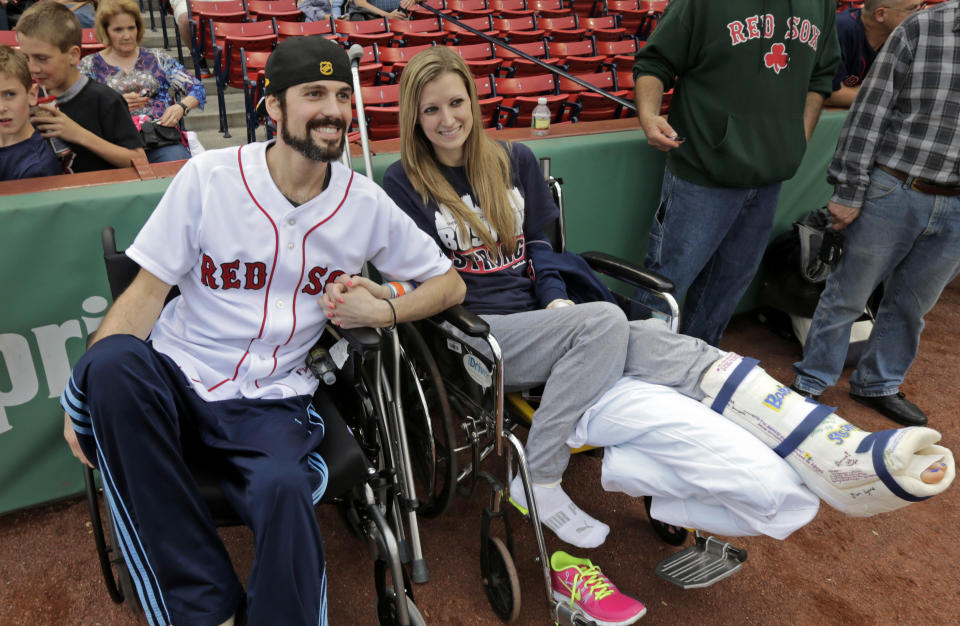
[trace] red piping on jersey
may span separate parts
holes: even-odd
[[[248,194],[254,203],[267,219],[273,228],[275,236],[275,248],[269,277],[267,282],[264,300],[262,320],[257,339],[262,338],[265,326],[270,289],[272,284],[272,280],[276,267],[279,248],[279,233],[275,222],[255,198],[247,182],[243,168],[242,157],[242,151],[243,145],[238,150],[238,162],[240,175],[246,190]],[[226,379],[208,389],[208,391],[212,391],[221,385],[237,378],[240,366],[248,355],[254,339],[251,339],[245,352],[236,366],[232,378]]]
[[[282,345],[287,345],[292,338],[294,334],[296,326],[296,302],[305,272],[306,241],[310,234],[315,230],[334,217],[338,212],[345,202],[351,188],[354,172],[351,170],[349,179],[342,199],[332,213],[307,231],[303,237],[301,247],[302,252],[301,273],[293,295],[293,327],[288,338]],[[328,167],[332,165],[328,164]]]
[[[343,205],[350,191],[354,174],[351,169],[350,175],[344,195],[340,202],[331,214],[309,229],[304,235],[302,241],[302,250],[301,273],[294,291],[292,299],[293,303],[292,308],[293,324],[290,334],[285,342],[277,346],[273,353],[273,368],[264,378],[271,376],[277,368],[277,360],[276,355],[280,347],[287,345],[295,333],[297,320],[296,313],[296,302],[305,272],[305,253],[306,239],[312,232],[335,216]],[[259,387],[258,382],[258,378],[254,383]],[[333,167],[329,163],[327,167]]]

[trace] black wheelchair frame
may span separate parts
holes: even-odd
[[[374,579],[377,595],[377,617],[380,624],[425,624],[414,602],[410,578],[401,562],[401,546],[387,518],[393,508],[391,498],[396,491],[389,441],[386,436],[383,417],[385,405],[382,395],[376,391],[379,381],[370,376],[370,362],[378,364],[382,338],[375,330],[361,328],[334,334],[327,341],[342,339],[347,342],[350,356],[331,392],[319,388],[313,400],[325,421],[325,436],[318,450],[328,465],[329,483],[320,503],[337,504],[353,532],[367,542],[374,565]],[[137,612],[139,604],[129,571],[118,548],[109,542],[115,527],[109,511],[102,517],[100,510],[103,488],[98,485],[94,471],[84,465],[85,488],[100,568],[110,597],[116,604],[132,598],[131,608]],[[219,482],[223,470],[208,458],[194,450],[185,457],[216,524],[221,527],[242,524],[220,491]],[[132,281],[140,267],[116,247],[113,227],[103,228],[102,243],[111,293],[115,299]],[[168,300],[177,295],[173,291]]]

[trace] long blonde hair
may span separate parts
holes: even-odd
[[[457,222],[461,237],[465,241],[469,241],[468,227],[476,234],[490,252],[498,253],[496,238],[473,211],[465,204],[441,172],[432,145],[418,123],[420,98],[425,85],[449,72],[460,76],[469,95],[473,122],[471,130],[463,146],[463,159],[466,175],[474,195],[488,222],[500,236],[502,245],[511,250],[516,242],[517,218],[510,200],[512,184],[509,153],[502,145],[487,137],[483,129],[475,82],[470,70],[459,55],[443,46],[437,46],[421,52],[414,56],[404,69],[400,81],[400,119],[401,163],[408,178],[425,203],[431,199],[449,209]]]

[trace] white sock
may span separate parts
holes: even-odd
[[[610,529],[607,525],[593,518],[576,505],[557,482],[553,484],[533,484],[532,488],[537,507],[538,516],[542,524],[553,530],[560,539],[574,546],[587,549],[597,547],[603,544]],[[524,509],[528,508],[521,478],[518,474],[510,484],[511,499]]]

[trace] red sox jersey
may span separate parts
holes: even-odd
[[[313,393],[318,382],[303,365],[307,351],[321,335],[327,319],[319,300],[327,283],[344,274],[357,274],[369,260],[387,277],[420,282],[446,272],[452,266],[433,241],[404,214],[375,183],[338,163],[328,164],[332,169],[328,187],[313,199],[295,208],[274,184],[265,161],[267,143],[256,143],[237,148],[209,151],[190,160],[175,178],[126,254],[161,281],[178,286],[182,294],[164,308],[150,335],[154,348],[174,359],[203,399],[276,398]]]

